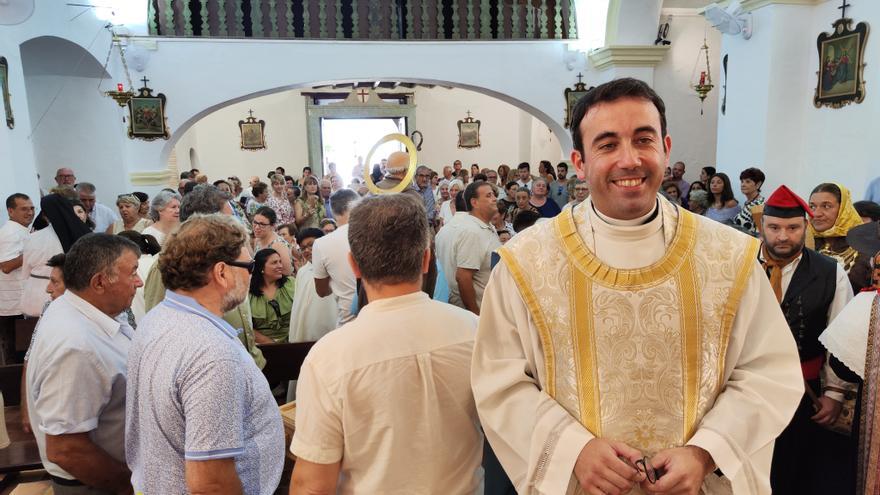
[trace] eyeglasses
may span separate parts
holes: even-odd
[[[647,457],[640,459],[633,464],[630,460],[622,456],[617,457],[631,467],[644,474],[649,483],[654,484],[657,482],[662,475],[662,471],[653,467]]]
[[[243,261],[226,261],[225,263],[228,265],[246,269],[250,275],[252,274],[255,268],[255,264],[256,264],[255,260],[245,262]]]
[[[432,176],[429,174],[417,174],[418,177],[423,178],[429,178]]]
[[[273,224],[261,222],[255,220],[252,222],[255,227],[257,226],[265,228],[269,227]]]

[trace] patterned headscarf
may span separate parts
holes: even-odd
[[[815,238],[822,238],[845,237],[849,230],[863,224],[861,218],[853,205],[850,191],[844,186],[837,183],[833,184],[839,188],[841,195],[840,206],[837,218],[834,225],[830,228],[822,232],[816,231],[811,222],[808,227],[810,234]]]

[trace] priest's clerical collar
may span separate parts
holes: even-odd
[[[623,220],[612,218],[602,213],[596,209],[595,204],[591,202],[590,206],[598,218],[610,225],[624,227],[630,227],[648,224],[658,216],[660,211],[659,202],[655,202],[654,208],[651,211],[644,215],[630,220]]]

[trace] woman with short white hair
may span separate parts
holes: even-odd
[[[140,201],[135,195],[128,194],[118,196],[116,203],[121,218],[113,224],[112,234],[118,234],[124,231],[135,231],[140,233],[152,224],[152,221],[141,217],[139,213],[141,205]]]
[[[169,189],[162,189],[153,199],[151,203],[150,215],[154,223],[150,226],[143,230],[143,234],[152,235],[161,246],[166,236],[176,229],[180,222],[179,216],[181,197],[177,192]]]
[[[449,181],[449,199],[443,202],[440,208],[439,214],[443,221],[444,225],[450,222],[456,212],[455,207],[455,195],[464,190],[464,184],[460,179]]]

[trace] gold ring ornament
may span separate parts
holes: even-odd
[[[417,168],[417,155],[416,147],[411,139],[404,134],[396,133],[386,135],[382,138],[372,147],[367,156],[364,169],[364,180],[370,192],[374,194],[389,194],[401,192],[411,184]],[[381,145],[391,141],[396,141],[401,143],[406,147],[409,158],[409,163],[406,175],[398,185],[388,189],[381,189],[376,186],[371,177],[371,157]]]

